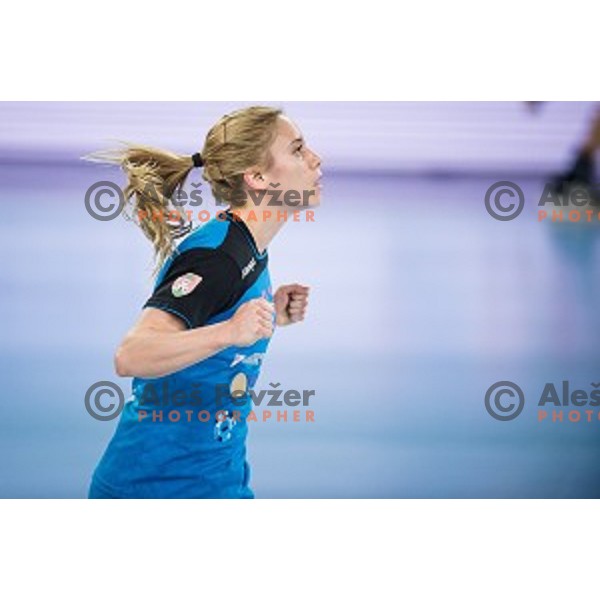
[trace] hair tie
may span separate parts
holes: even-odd
[[[191,156],[193,163],[194,167],[201,167],[205,164],[200,153],[196,153]]]

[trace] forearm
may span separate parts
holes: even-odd
[[[147,330],[127,336],[117,351],[115,358],[115,367],[118,375],[126,377],[156,378],[171,374],[203,360],[215,354],[232,345],[230,328],[227,321],[220,323],[184,331],[168,332]]]

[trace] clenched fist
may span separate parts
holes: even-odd
[[[263,298],[248,301],[239,307],[233,316],[228,322],[231,335],[232,345],[243,347],[250,346],[262,338],[269,338],[273,333],[273,323],[274,305]]]
[[[274,301],[276,313],[276,324],[279,326],[284,326],[304,320],[308,303],[309,287],[298,284],[290,284],[279,287],[274,296]]]

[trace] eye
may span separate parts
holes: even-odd
[[[304,148],[304,146],[303,145],[299,145],[295,150],[294,153],[301,153]]]

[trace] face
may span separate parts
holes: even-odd
[[[268,169],[260,172],[262,188],[268,190],[282,190],[279,198],[282,202],[281,210],[293,211],[318,206],[320,203],[321,185],[319,181],[322,175],[320,167],[321,163],[321,158],[308,147],[299,129],[286,116],[280,116],[278,120],[276,137],[270,149],[273,162]],[[286,203],[286,197],[291,201]],[[297,194],[292,193],[297,190]]]

